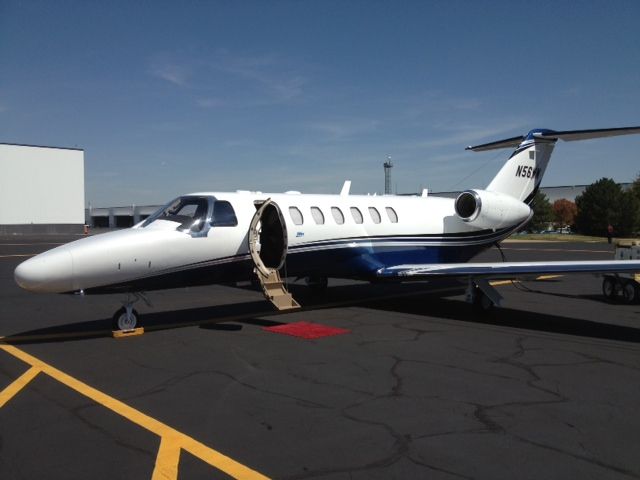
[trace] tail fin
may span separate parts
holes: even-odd
[[[530,203],[538,190],[555,145],[558,139],[570,141],[640,133],[640,127],[626,127],[620,128],[589,130],[563,131],[555,131],[543,129],[533,129],[525,136],[514,137],[507,139],[480,145],[467,147],[467,150],[482,151],[513,147],[517,147],[508,160],[486,188],[488,190],[507,194],[525,203]]]

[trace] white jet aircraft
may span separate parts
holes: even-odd
[[[232,282],[250,279],[253,271],[262,285],[265,296],[281,309],[298,307],[280,282],[279,271],[284,270],[288,276],[306,277],[317,284],[325,284],[328,277],[381,281],[386,280],[405,281],[457,277],[467,287],[467,300],[484,309],[500,303],[501,297],[488,283],[489,279],[529,278],[546,273],[614,273],[640,271],[640,261],[585,261],[465,263],[475,255],[497,243],[525,225],[533,215],[530,204],[537,191],[557,139],[569,141],[640,133],[640,127],[572,131],[532,130],[526,135],[467,148],[476,151],[516,147],[514,151],[487,188],[463,191],[455,199],[431,196],[424,192],[421,196],[349,195],[350,182],[346,182],[339,195],[310,195],[291,192],[281,194],[241,191],[233,193],[194,193],[177,198],[132,228],[84,238],[42,253],[20,264],[15,271],[15,280],[23,288],[34,292],[79,293],[83,294],[125,292],[128,299],[114,315],[114,329],[133,329],[139,320],[133,304],[145,291],[185,286]]]

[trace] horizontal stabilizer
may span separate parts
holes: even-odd
[[[383,268],[376,271],[379,278],[394,278],[409,280],[415,280],[433,277],[473,277],[491,279],[513,279],[546,274],[591,273],[631,273],[640,272],[640,260],[614,260],[610,261],[562,261],[540,262],[511,262],[489,263],[451,263],[412,265],[401,265]]]
[[[515,148],[525,139],[524,135],[510,138],[493,142],[475,146],[469,146],[465,148],[465,150],[480,151],[484,151],[497,149],[508,148]]]
[[[525,136],[518,136],[506,139],[479,145],[466,147],[465,150],[470,150],[475,152],[507,148],[517,148],[524,140],[541,139],[573,141],[633,134],[640,134],[640,129],[639,125],[634,127],[629,127],[602,129],[579,130],[563,131],[544,130],[544,129],[533,130]]]
[[[636,134],[640,133],[640,127],[624,127],[622,128],[599,129],[585,130],[563,131],[558,131],[534,133],[534,136],[540,138],[551,138],[560,139],[566,141],[572,141],[615,136],[632,134]]]

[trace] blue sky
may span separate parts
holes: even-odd
[[[640,1],[505,2],[459,1],[436,2],[330,1],[179,1],[1,1],[0,6],[0,142],[77,147],[85,149],[86,201],[95,206],[158,203],[190,191],[251,189],[269,191],[338,192],[345,178],[353,181],[352,193],[382,192],[384,186],[383,163],[389,154],[394,162],[393,185],[399,192],[485,187],[510,152],[465,153],[465,146],[522,134],[533,128],[578,129],[640,125]],[[582,142],[559,143],[543,182],[544,186],[590,183],[604,176],[630,182],[640,171],[640,135]]]

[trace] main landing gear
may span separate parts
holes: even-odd
[[[626,278],[618,276],[606,275],[605,274],[602,285],[602,292],[606,299],[615,301],[620,295],[625,303],[630,304],[636,303],[640,301],[640,284],[631,278]]]
[[[136,292],[131,294],[127,294],[126,300],[122,301],[123,307],[122,307],[116,311],[112,318],[112,326],[114,331],[133,331],[138,325],[140,315],[138,313],[133,307],[134,304],[140,300],[143,300],[147,306],[152,307],[151,303],[142,292]]]
[[[472,305],[474,312],[482,314],[490,312],[496,305],[499,307],[503,298],[494,287],[491,286],[487,280],[479,279],[469,278],[466,293],[466,301]]]

